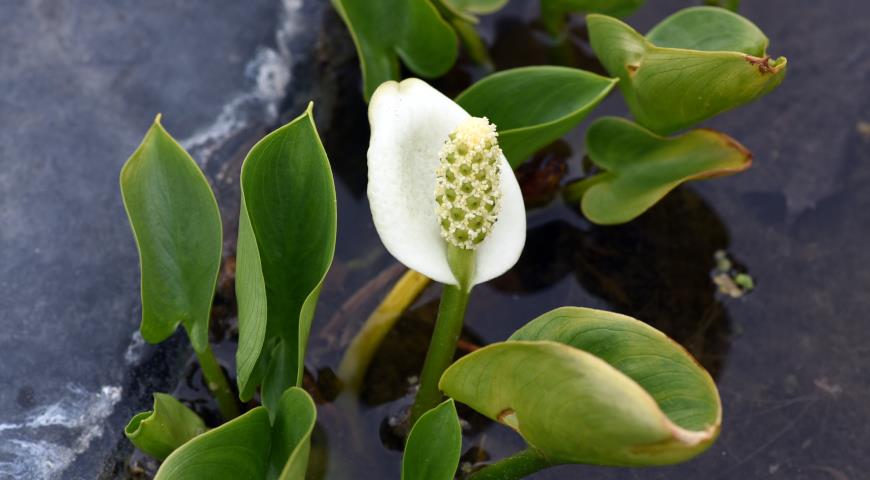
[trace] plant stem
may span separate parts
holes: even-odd
[[[453,17],[450,22],[463,44],[469,56],[473,61],[489,70],[494,70],[494,63],[489,54],[485,44],[479,35],[473,24],[462,18],[458,17]]]
[[[408,270],[397,282],[378,307],[372,312],[350,344],[343,357],[338,370],[338,376],[342,381],[346,389],[356,391],[360,388],[371,360],[385,337],[405,310],[415,301],[430,282],[428,278],[413,270]]]
[[[488,465],[466,477],[466,480],[514,480],[521,479],[535,472],[552,466],[553,464],[549,462],[535,450],[531,448],[527,449],[500,460],[498,462]]]
[[[235,396],[223,371],[216,359],[210,345],[207,345],[205,350],[201,352],[195,352],[202,372],[209,390],[217,401],[220,412],[222,416],[225,420],[231,420],[239,415],[239,411]]]
[[[470,292],[458,286],[450,285],[445,285],[440,304],[435,327],[421,375],[420,386],[412,411],[411,418],[411,425],[424,413],[438,404],[441,399],[441,394],[438,388],[438,383],[442,374],[453,361],[457,341],[462,329],[465,311],[468,303]]]

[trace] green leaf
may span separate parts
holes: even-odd
[[[383,82],[400,79],[399,58],[414,72],[423,77],[437,77],[447,72],[457,59],[457,37],[452,27],[443,19],[434,5],[428,0],[331,0],[334,6],[346,24],[353,38],[359,57],[362,71],[364,96],[367,102],[376,88]]]
[[[587,131],[586,140],[587,155],[603,172],[583,180],[565,193],[572,197],[571,189],[582,194],[581,207],[585,216],[597,224],[616,224],[628,222],[643,213],[681,183],[692,180],[706,179],[733,174],[748,169],[752,161],[751,152],[725,133],[704,129],[694,130],[677,137],[663,138],[630,121],[615,117],[603,117],[592,124]]]
[[[512,166],[516,167],[538,150],[564,135],[578,124],[603,100],[613,87],[617,80],[600,76],[583,70],[552,66],[532,66],[502,71],[486,77],[465,90],[456,98],[456,102],[474,116],[485,116],[498,127],[500,145]]]
[[[472,24],[479,22],[476,15],[481,15],[494,13],[502,8],[507,4],[508,0],[433,0],[433,4],[441,9],[442,13],[445,13],[445,17],[449,20],[452,15]]]
[[[141,334],[147,342],[158,343],[173,334],[179,323],[184,324],[196,352],[207,349],[209,317],[221,259],[222,237],[221,221],[217,203],[205,177],[191,156],[161,127],[159,114],[141,144],[125,164],[120,174],[120,186],[124,204],[135,236],[140,258],[142,309]]]
[[[759,98],[776,88],[784,79],[787,61],[784,56],[772,61],[765,52],[768,40],[756,26],[734,13],[716,7],[696,7],[679,12],[664,20],[650,32],[649,38],[645,38],[629,26],[614,18],[600,15],[589,15],[587,19],[591,46],[609,73],[620,78],[619,86],[631,111],[638,123],[659,134],[667,134],[693,125],[706,119]]]
[[[333,258],[336,232],[336,201],[334,185],[328,159],[318,136],[310,104],[305,113],[267,136],[254,146],[243,163],[241,175],[242,205],[240,213],[236,289],[239,306],[239,346],[236,356],[240,396],[244,401],[251,398],[258,384],[262,384],[262,402],[273,414],[280,397],[286,389],[301,384],[304,356],[312,319],[323,280]]]
[[[448,399],[436,407],[423,414],[413,426],[407,441],[403,458],[402,480],[452,480],[456,473],[461,452],[462,438],[461,428],[453,399]]]
[[[195,480],[228,479],[265,479],[268,471],[271,438],[271,430],[268,413],[264,408],[258,407],[235,419],[196,437],[183,445],[166,458],[155,476],[155,480]]]
[[[280,400],[278,408],[278,414],[272,427],[272,444],[270,456],[270,479],[291,480],[303,479],[307,468],[310,450],[311,437],[316,421],[316,408],[312,399],[302,388],[292,387],[283,394]]]
[[[163,460],[177,448],[189,440],[207,430],[202,419],[194,412],[170,395],[161,393],[154,393],[153,410],[139,413],[132,418],[125,428],[125,435],[138,449],[159,460]]]
[[[183,480],[242,479],[295,480],[304,478],[310,447],[310,437],[316,418],[316,411],[312,400],[304,390],[294,387],[284,392],[279,401],[274,425],[270,426],[269,414],[265,408],[258,407],[233,420],[194,438],[177,449],[164,461],[154,480]]]
[[[489,345],[458,360],[442,376],[440,386],[446,394],[519,432],[529,445],[541,452],[549,461],[620,466],[664,465],[684,461],[700,453],[710,446],[718,434],[721,422],[721,405],[715,385],[708,373],[680,346],[655,329],[632,318],[604,311],[568,307],[552,311],[534,320],[517,332],[506,342]]]
[[[574,12],[595,13],[609,15],[617,17],[623,17],[629,15],[644,4],[646,0],[541,0],[541,17],[545,26],[551,34],[558,35],[565,27],[566,14]]]

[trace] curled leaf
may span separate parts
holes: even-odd
[[[141,144],[125,164],[120,174],[120,186],[124,205],[132,227],[140,257],[142,309],[141,334],[147,342],[158,343],[173,334],[180,322],[187,330],[193,349],[202,353],[208,346],[208,322],[221,259],[222,235],[221,220],[216,200],[203,173],[185,150],[163,128],[158,115]]]
[[[591,46],[609,73],[620,78],[620,88],[631,111],[638,123],[657,133],[666,134],[691,126],[701,121],[761,97],[776,88],[784,79],[787,62],[785,58],[771,59],[766,52],[768,40],[754,24],[732,12],[716,7],[694,7],[674,14],[652,29],[646,38],[620,20],[602,15],[589,15],[587,19]]]
[[[603,100],[618,80],[601,76],[579,69],[551,66],[531,66],[502,71],[486,77],[465,90],[456,98],[456,102],[474,116],[485,116],[498,127],[500,145],[511,166],[515,168],[538,150],[564,135],[578,124]]]
[[[505,342],[484,347],[460,359],[443,374],[440,385],[444,392],[487,416],[512,428],[552,463],[583,463],[619,466],[665,465],[684,461],[704,451],[717,437],[721,421],[721,406],[715,385],[709,375],[684,349],[660,332],[632,318],[604,311],[569,307],[552,311],[532,321]]]
[[[267,136],[253,147],[244,162],[241,174],[242,205],[240,214],[236,286],[239,308],[239,345],[236,356],[240,397],[245,400],[251,398],[258,384],[262,384],[263,404],[273,413],[282,392],[301,383],[304,355],[313,315],[323,279],[332,261],[336,234],[336,197],[330,166],[313,121],[310,105],[305,113]]]
[[[399,79],[399,56],[413,72],[424,77],[435,77],[443,74],[450,69],[457,57],[457,37],[452,27],[441,16],[430,0],[379,0],[375,1],[343,0],[331,0],[350,31],[356,47],[362,71],[364,95],[367,101],[378,86],[386,81]]]
[[[462,441],[462,433],[453,399],[449,399],[424,414],[414,424],[407,441],[403,458],[402,480],[452,480],[456,472],[460,457]]]
[[[127,437],[138,449],[159,460],[163,460],[177,448],[186,442],[207,430],[203,420],[194,412],[170,395],[162,393],[155,393],[152,410],[139,413],[132,418],[125,428],[124,432]]]
[[[737,141],[724,133],[704,129],[694,130],[680,136],[671,138],[661,137],[638,125],[622,118],[604,117],[593,123],[587,131],[586,144],[588,157],[603,171],[568,188],[582,195],[581,207],[585,216],[595,223],[604,224],[625,223],[637,217],[651,207],[669,192],[683,182],[733,174],[751,167],[752,154]],[[569,190],[566,195],[577,196]]]

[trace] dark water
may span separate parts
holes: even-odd
[[[688,348],[715,377],[723,399],[725,416],[720,440],[702,457],[678,467],[632,470],[565,465],[539,474],[533,478],[706,479],[772,478],[841,480],[867,478],[870,435],[870,331],[865,312],[870,305],[870,250],[865,237],[870,230],[869,80],[870,68],[870,6],[863,2],[826,2],[746,1],[741,12],[759,25],[771,39],[770,54],[789,56],[789,75],[781,88],[762,101],[718,117],[705,125],[731,134],[754,152],[754,168],[737,176],[681,187],[636,221],[617,227],[596,227],[558,199],[529,212],[529,237],[520,263],[504,276],[475,289],[466,319],[466,339],[483,344],[500,340],[537,315],[561,305],[592,306],[632,315],[666,332]],[[330,472],[344,471],[348,478],[392,478],[399,472],[400,453],[395,449],[383,419],[400,414],[410,401],[407,378],[418,373],[437,303],[437,287],[431,287],[400,322],[373,365],[360,407],[364,418],[356,433],[333,404],[322,404],[320,447],[326,451]],[[327,134],[327,149],[335,166],[339,187],[339,241],[335,268],[323,296],[309,354],[309,369],[322,372],[337,365],[340,348],[376,302],[341,315],[340,329],[323,328],[350,293],[393,264],[370,225],[364,196],[365,120],[362,104],[349,98],[346,123]],[[535,2],[512,2],[508,9],[482,23],[499,68],[539,63],[562,63],[600,72],[585,43],[582,22],[575,23],[567,45],[552,46],[532,19]],[[468,414],[470,427],[464,448],[468,458],[498,458],[522,448],[522,441],[510,430]],[[755,279],[757,288],[739,299],[719,293],[711,278],[716,252],[723,250]],[[567,160],[567,179],[582,174],[582,128],[550,154]],[[629,20],[643,31],[688,2],[653,2]],[[460,68],[439,83],[447,91],[457,91],[481,72]],[[595,114],[625,114],[621,99],[614,94]],[[357,132],[350,144],[341,131]]]
[[[724,406],[722,436],[706,454],[681,466],[650,469],[614,469],[567,465],[536,474],[535,479],[864,479],[870,469],[870,344],[870,249],[866,237],[870,230],[870,5],[862,0],[744,0],[741,13],[757,23],[771,39],[770,54],[789,57],[789,74],[782,86],[763,100],[711,120],[705,125],[733,135],[754,153],[754,167],[736,176],[681,187],[640,218],[624,226],[602,227],[588,223],[574,207],[548,197],[547,181],[523,180],[528,203],[542,205],[529,211],[529,237],[520,263],[502,277],[476,288],[469,307],[463,339],[475,345],[499,341],[539,314],[562,305],[597,307],[632,315],[666,332],[693,352],[717,380]],[[305,4],[315,21],[307,26],[318,39],[298,42],[298,59],[314,57],[297,75],[275,118],[264,113],[210,156],[206,170],[217,191],[226,224],[226,251],[233,253],[238,202],[237,171],[246,149],[269,129],[298,115],[309,99],[314,99],[317,121],[337,179],[339,228],[336,258],[321,298],[309,346],[307,385],[319,402],[312,466],[313,478],[397,479],[401,457],[386,419],[400,415],[411,402],[409,378],[419,372],[437,306],[438,286],[430,287],[391,332],[374,362],[360,399],[336,406],[334,373],[344,348],[387,288],[370,288],[359,303],[345,303],[379,275],[397,275],[399,271],[375,234],[364,192],[368,129],[352,44],[337,16]],[[119,432],[130,411],[148,407],[147,392],[168,387],[187,357],[182,336],[150,351],[144,364],[110,376],[112,382],[125,385],[123,400],[109,421],[110,429],[63,477],[93,478],[93,464],[104,463],[103,478],[146,476],[153,464],[138,454],[129,459],[130,446]],[[575,21],[566,42],[554,45],[534,22],[536,0],[513,0],[503,12],[483,19],[481,26],[498,68],[555,62],[601,72],[586,43],[582,20]],[[81,278],[105,277],[108,284],[88,290],[87,305],[113,297],[112,310],[90,312],[69,334],[79,346],[95,335],[88,325],[109,320],[125,341],[136,322],[134,250],[125,227],[102,240],[127,248],[104,261],[121,265],[118,272],[92,262]],[[157,85],[174,75],[196,76],[199,70],[148,76],[149,56],[109,61],[133,65],[131,72],[112,81],[135,85],[136,114],[168,104],[183,104],[191,92],[167,87],[168,98]],[[467,460],[497,459],[523,448],[515,433],[464,410],[468,428],[463,450]],[[226,367],[232,372],[235,343],[231,255],[220,283],[214,317],[213,340]],[[567,181],[582,175],[582,131],[580,127],[565,140],[550,147],[542,160],[550,177]],[[717,251],[724,251],[756,280],[756,289],[739,299],[719,293],[711,278]],[[77,363],[51,357],[47,372],[61,371],[57,378],[88,375],[105,384],[100,365],[123,355],[126,346],[94,348],[91,361]],[[194,364],[188,361],[174,390],[212,423],[217,420]],[[98,181],[115,189],[115,168],[138,141],[138,124],[117,141]],[[642,31],[691,1],[657,0],[628,20]],[[484,72],[464,63],[437,83],[444,91],[456,93]],[[100,128],[106,131],[131,115],[126,90],[112,84],[105,89],[122,93],[103,101],[124,106]],[[626,114],[621,98],[615,92],[593,115]],[[10,381],[22,411],[42,395]],[[15,366],[39,365],[32,345],[12,356]],[[217,115],[217,100],[207,96],[199,103],[216,105],[183,125],[200,124]],[[99,203],[117,206],[113,225],[123,221],[118,195],[100,194]],[[244,28],[246,46],[272,34]],[[275,15],[267,5],[250,21],[257,26]],[[128,50],[146,49],[140,28]],[[96,155],[83,145],[70,156],[86,158]],[[227,79],[241,66],[207,75]],[[184,9],[176,18],[197,17]],[[93,239],[76,249],[93,249]]]

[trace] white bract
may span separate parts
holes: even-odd
[[[475,266],[471,285],[479,284],[502,274],[514,265],[520,256],[525,240],[525,212],[521,191],[511,168],[498,146],[496,128],[484,118],[472,117],[453,101],[419,79],[408,79],[401,82],[385,82],[373,94],[369,107],[371,138],[368,153],[368,196],[375,226],[387,250],[404,265],[444,284],[458,284],[447,260],[448,240],[454,247],[475,250]]]

